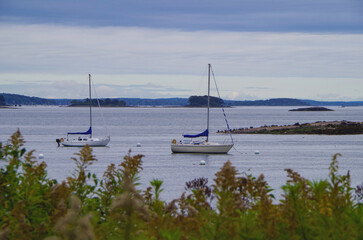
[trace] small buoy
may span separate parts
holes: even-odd
[[[260,153],[257,149],[255,152],[255,154],[259,154]]]
[[[41,159],[45,158],[44,157],[44,154],[39,154],[38,158]]]
[[[136,146],[137,147],[141,147],[141,143],[137,143]]]
[[[201,160],[200,163],[200,165],[205,165],[205,161],[203,160]]]

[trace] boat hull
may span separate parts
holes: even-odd
[[[92,147],[101,147],[108,146],[106,145],[110,142],[110,138],[106,138],[102,139],[90,139],[81,141],[77,140],[66,140],[60,143],[65,147],[83,147],[87,145],[91,146]]]
[[[217,154],[226,154],[233,146],[233,144],[201,144],[197,145],[191,144],[185,144],[180,143],[176,144],[172,144],[171,147],[171,151],[174,153],[198,153]]]

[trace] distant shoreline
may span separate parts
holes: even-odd
[[[18,107],[12,106],[0,106],[0,109],[18,109]]]
[[[101,105],[101,108],[203,108],[203,109],[208,107],[204,106],[176,106],[170,105],[172,106],[162,105],[153,105],[147,106],[149,105],[131,106],[107,106]],[[89,105],[65,105],[63,106],[59,106],[62,107],[89,107]],[[227,108],[238,107],[236,106],[223,106],[224,107],[223,108]],[[222,108],[223,107],[210,107],[211,108]],[[99,107],[97,106],[91,106],[94,107]]]
[[[302,106],[300,107],[323,106],[363,106],[363,101],[320,101],[305,99],[283,98],[273,98],[265,100],[231,100],[223,99],[225,105],[234,107],[235,106],[286,106],[295,107]],[[70,105],[72,101],[76,100],[83,101],[86,99],[73,99],[62,98],[58,99],[54,98],[48,98],[32,97],[18,94],[4,93],[0,93],[4,98],[7,105],[44,105],[65,106]],[[157,98],[133,98],[115,97],[113,98],[100,98],[100,100],[105,100],[107,99],[111,100],[124,101],[127,106],[175,106],[186,106],[189,102],[189,98],[185,97]]]

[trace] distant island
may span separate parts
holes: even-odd
[[[276,98],[265,100],[257,100],[249,101],[251,100],[241,101],[220,99],[216,97],[212,97],[211,100],[212,107],[225,106],[301,106],[305,106],[309,107],[314,106],[363,106],[363,101],[353,101],[349,102],[333,101],[335,102],[307,100],[287,98]],[[195,107],[201,107],[206,106],[206,96],[192,96],[188,98],[158,98],[154,99],[144,98],[103,98],[99,100],[113,102],[118,106],[122,105],[121,101],[125,102],[126,106],[158,106],[162,107],[169,106],[186,107],[184,106]],[[16,94],[4,93],[0,93],[0,98],[4,98],[2,104],[7,106],[22,105],[38,105],[61,106],[76,105],[71,101],[81,101],[83,102],[88,99],[51,99],[27,96]],[[197,97],[190,103],[191,97]],[[120,103],[116,104],[115,99]],[[102,104],[101,104],[103,106],[107,106]]]
[[[307,103],[303,100],[287,98],[276,98],[272,99],[264,100],[244,101],[234,101],[230,100],[224,102],[227,102],[225,103],[231,106],[312,106],[308,103]]]
[[[334,110],[323,107],[311,107],[307,108],[302,108],[288,110],[291,111],[334,111]]]
[[[0,95],[0,109],[2,107],[6,107],[6,104],[5,99],[3,95]]]
[[[125,101],[114,99],[105,98],[107,99],[102,99],[98,100],[96,99],[92,99],[92,106],[97,106],[99,105],[103,107],[125,107],[126,105]],[[70,105],[68,106],[73,107],[81,107],[86,106],[86,107],[90,105],[89,100],[88,98],[84,100],[72,100]]]
[[[233,134],[305,134],[328,135],[338,135],[359,134],[363,134],[363,122],[337,121],[326,122],[324,121],[320,121],[313,123],[303,123],[305,124],[296,123],[292,125],[276,126],[278,125],[264,126],[254,128],[254,127],[234,129],[230,131]],[[227,131],[218,131],[218,133],[227,133]]]
[[[190,96],[188,100],[189,104],[185,106],[190,107],[207,107],[208,105],[208,96],[206,95],[204,96]],[[210,99],[210,107],[220,107],[224,105],[224,103],[223,99],[211,96]]]

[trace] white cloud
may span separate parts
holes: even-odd
[[[233,92],[229,95],[228,99],[235,100],[233,99],[238,99],[238,98],[241,94],[238,92]]]
[[[9,91],[11,85],[29,83],[42,83],[44,85],[21,90],[25,93],[29,92],[43,96],[64,97],[60,94],[82,96],[81,87],[72,84],[84,84],[88,73],[94,74],[97,82],[105,84],[99,91],[114,96],[130,95],[151,97],[166,96],[189,96],[196,92],[187,93],[189,89],[199,89],[201,76],[208,63],[212,63],[222,96],[254,96],[258,98],[283,97],[320,96],[324,94],[335,94],[355,98],[360,97],[357,88],[363,89],[363,67],[363,34],[319,34],[297,33],[266,33],[211,31],[197,31],[191,32],[174,30],[114,27],[75,27],[56,25],[30,25],[0,24],[0,82],[1,92]],[[125,86],[137,85],[132,89],[125,90]],[[107,84],[120,87],[106,87]],[[205,90],[203,81],[201,92]],[[183,88],[187,91],[176,91]],[[163,86],[158,88],[152,86]]]

